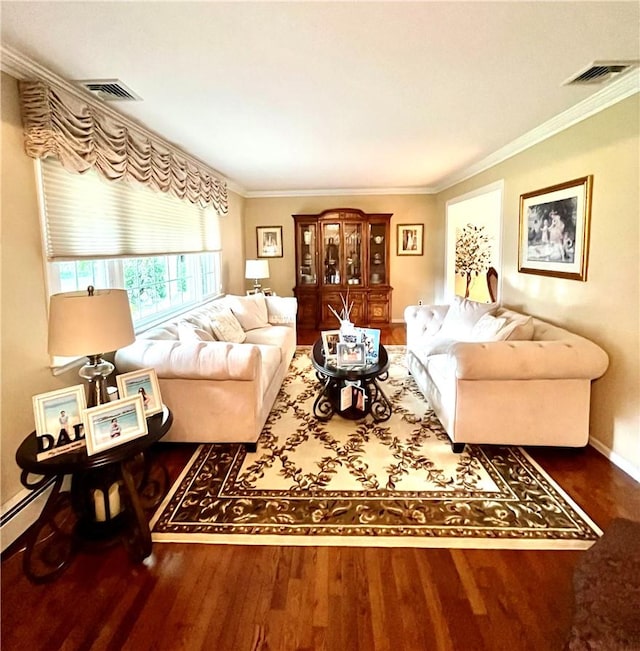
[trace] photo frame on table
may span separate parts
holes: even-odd
[[[423,256],[423,242],[424,224],[397,224],[397,255],[402,256],[407,256],[411,255],[418,256]]]
[[[524,273],[585,281],[587,276],[593,176],[589,175],[563,183],[520,195],[518,271]]]
[[[120,398],[130,397],[140,393],[143,403],[145,416],[148,417],[162,411],[163,407],[158,379],[154,368],[146,368],[118,375],[116,381]]]
[[[337,360],[337,347],[340,342],[340,330],[330,330],[328,331],[322,331],[321,335],[325,360]]]
[[[83,416],[86,433],[87,454],[90,456],[123,444],[140,437],[145,436],[148,432],[142,397],[137,393],[133,396],[123,398],[86,409]]]
[[[83,413],[86,408],[86,396],[84,386],[80,384],[66,388],[35,395],[32,399],[35,419],[37,447],[36,459],[39,461],[85,447],[86,443],[83,421]]]
[[[374,364],[378,362],[379,357],[380,335],[380,329],[360,328],[361,342],[365,348],[365,361],[369,364]]]
[[[257,249],[257,258],[274,258],[283,257],[283,243],[282,226],[261,226],[256,227]]]
[[[343,343],[337,343],[337,365],[339,368],[363,366],[365,365],[365,348],[363,344],[350,345]]]

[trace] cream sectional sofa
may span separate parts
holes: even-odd
[[[500,307],[458,299],[452,305],[408,306],[404,313],[407,331],[407,362],[409,371],[450,437],[454,451],[462,451],[465,443],[500,444],[580,447],[588,443],[591,382],[605,373],[608,366],[608,356],[600,347],[585,338],[538,319]]]
[[[173,426],[163,440],[181,442],[241,442],[254,449],[295,351],[297,300],[289,297],[268,297],[261,294],[252,297],[226,296],[138,336],[135,343],[118,351],[115,357],[117,373],[152,367],[156,370],[163,402],[173,411]]]

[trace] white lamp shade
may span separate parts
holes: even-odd
[[[52,295],[50,299],[48,349],[49,355],[64,356],[75,356],[96,355],[117,350],[133,342],[135,338],[127,291],[122,289],[95,290],[91,296],[86,290]]]
[[[269,278],[269,267],[268,260],[262,259],[257,259],[253,260],[246,260],[245,271],[245,279],[260,279]]]

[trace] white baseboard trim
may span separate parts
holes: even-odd
[[[610,449],[602,443],[594,438],[589,438],[589,444],[608,459],[612,463],[631,477],[636,481],[640,483],[640,469]]]
[[[3,552],[16,540],[36,521],[45,505],[51,491],[53,483],[53,479],[40,489],[36,491],[24,489],[6,503],[1,505],[0,526],[0,551]],[[67,476],[62,485],[62,490],[69,490],[70,481]]]

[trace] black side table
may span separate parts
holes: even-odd
[[[109,543],[121,538],[134,562],[140,562],[150,555],[152,547],[150,530],[144,510],[156,507],[166,493],[169,475],[163,466],[153,465],[145,451],[165,435],[173,422],[172,412],[165,405],[162,412],[147,418],[148,434],[95,455],[88,457],[86,447],[40,461],[36,460],[37,444],[35,431],[26,437],[16,452],[16,461],[22,470],[21,482],[27,488],[35,491],[54,478],[53,488],[39,517],[30,529],[22,566],[27,577],[35,583],[43,583],[57,578],[66,568],[82,545],[91,542]],[[71,475],[71,491],[61,491],[65,475]],[[29,474],[41,475],[40,480],[29,481]]]
[[[329,421],[336,412],[344,418],[354,420],[364,418],[367,414],[371,414],[375,422],[384,422],[391,417],[393,410],[392,405],[379,385],[378,380],[383,381],[388,378],[389,361],[387,352],[383,345],[379,345],[379,357],[377,362],[366,366],[350,368],[340,368],[325,359],[322,339],[314,344],[311,355],[312,364],[322,385],[314,402],[313,409],[314,416],[320,421]],[[351,405],[342,410],[340,403],[340,390],[349,383],[358,385],[364,390],[367,398],[363,409]]]

